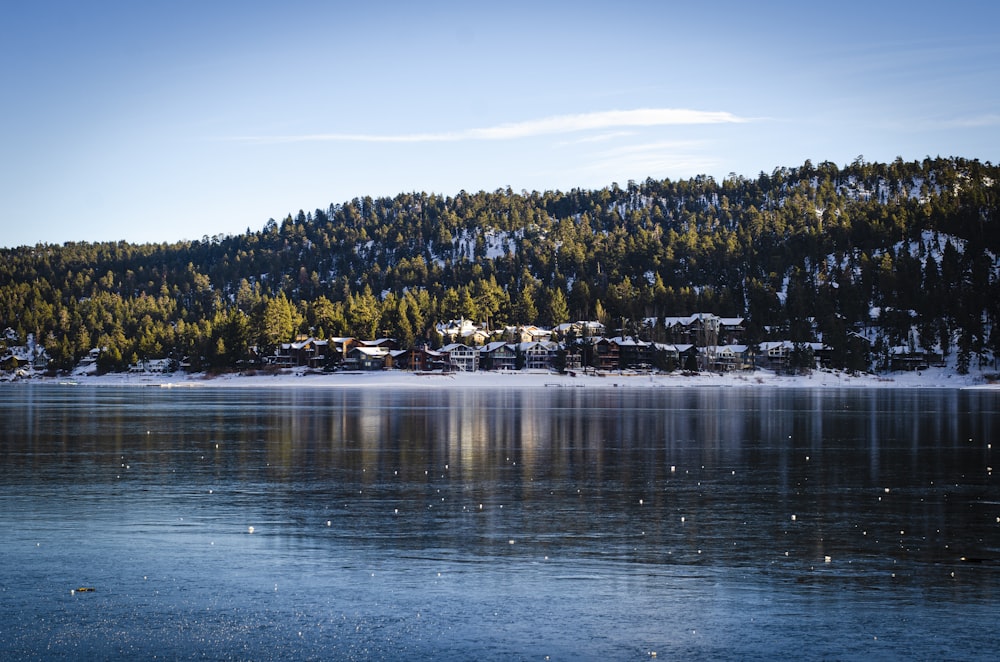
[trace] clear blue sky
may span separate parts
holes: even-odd
[[[668,1],[562,2],[273,2],[0,0],[0,246],[108,240],[171,241],[260,229],[268,220],[361,197],[423,191],[444,194],[511,187],[516,191],[601,187],[634,179],[745,176],[827,159],[842,166],[862,154],[868,162],[956,155],[996,163],[1000,157],[1000,4],[992,2],[672,2]]]

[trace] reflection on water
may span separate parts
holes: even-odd
[[[1000,494],[991,472],[1000,396],[994,393],[947,390],[588,389],[393,391],[330,389],[127,389],[12,385],[0,390],[0,525],[6,533],[0,546],[9,569],[0,579],[0,656],[326,658],[648,659],[652,650],[665,657],[987,657],[1000,585]],[[69,592],[93,584],[94,593]]]

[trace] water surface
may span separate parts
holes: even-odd
[[[991,472],[1000,422],[997,393],[953,390],[588,389],[456,390],[129,388],[14,384],[0,387],[0,657],[224,659],[651,659],[746,659],[801,658],[994,659],[1000,590],[1000,491]]]

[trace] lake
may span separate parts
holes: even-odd
[[[1000,441],[1000,392],[943,389],[553,388],[483,390],[175,388],[11,384],[0,386],[0,659],[296,659],[577,660],[721,659],[995,659],[1000,601],[1000,495],[991,440]]]

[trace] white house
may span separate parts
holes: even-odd
[[[160,359],[155,359],[141,360],[137,363],[129,366],[129,373],[158,374],[171,373],[173,365],[170,359],[166,358]]]
[[[479,364],[480,352],[475,348],[458,343],[453,343],[444,346],[439,350],[442,354],[446,355],[449,365],[460,371],[467,372],[474,372],[478,370]]]
[[[543,370],[550,369],[554,360],[558,345],[554,343],[540,342],[532,342],[520,342],[516,346],[517,352],[524,357],[524,368],[531,370]]]
[[[489,330],[483,325],[477,324],[469,320],[462,318],[458,320],[451,320],[444,323],[440,323],[435,326],[435,331],[445,340],[452,342],[471,340],[474,344],[479,345],[484,344],[489,338]]]

